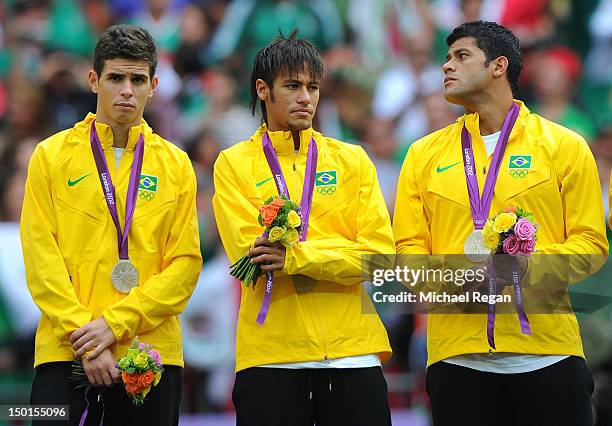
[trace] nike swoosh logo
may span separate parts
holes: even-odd
[[[453,164],[443,167],[438,166],[437,168],[437,172],[439,173],[451,168],[455,166],[456,165],[461,163],[461,161],[460,161]]]
[[[90,175],[92,174],[90,173],[89,173],[75,180],[74,181],[69,178],[67,184],[68,182],[68,186],[73,186],[77,184],[84,179]]]
[[[256,187],[258,187],[262,185],[268,181],[272,179],[272,177],[270,177],[266,179],[255,184]]]

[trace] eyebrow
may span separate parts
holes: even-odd
[[[129,73],[123,72],[109,72],[107,77],[123,77],[127,75]],[[148,74],[144,73],[134,72],[130,74],[133,77],[139,77],[143,78],[148,79]]]
[[[462,47],[459,48],[451,52],[454,54],[457,55],[463,53],[471,54],[471,52],[469,49]],[[451,53],[450,51],[449,53],[447,53],[446,57],[447,61],[450,57],[451,55]]]
[[[283,82],[283,84],[303,84],[302,81],[295,79],[285,79]],[[320,81],[312,80],[307,83],[307,85],[314,85],[312,84],[320,85],[321,83]]]

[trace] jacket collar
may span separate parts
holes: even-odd
[[[133,151],[141,133],[144,135],[145,144],[153,132],[144,119],[141,119],[140,125],[131,127],[128,136],[128,141],[126,147],[126,151]],[[110,126],[102,123],[96,122],[95,125],[103,149],[112,147],[114,142],[113,132]],[[85,138],[89,141],[91,124],[95,119],[96,115],[92,113],[88,113],[84,120],[76,124],[75,128],[79,135]]]
[[[465,125],[473,140],[474,138],[480,138],[479,119],[479,113],[473,113],[471,114],[465,114],[457,119],[457,121],[461,126]],[[530,111],[522,101],[514,99],[514,103],[518,104],[520,108],[519,115],[509,137],[509,141],[511,141],[523,132],[526,120],[530,113]]]
[[[264,134],[267,131],[273,146],[277,155],[290,154],[294,154],[294,145],[292,133],[291,131],[269,131],[265,123],[263,123],[253,135],[252,140],[260,145]],[[317,133],[310,126],[310,128],[300,131],[300,144],[299,153],[307,153],[311,137],[316,137]]]

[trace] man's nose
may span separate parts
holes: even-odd
[[[129,97],[133,96],[133,91],[132,82],[128,79],[126,79],[121,86],[120,94],[125,97]]]
[[[302,86],[299,91],[297,102],[302,104],[306,104],[307,105],[311,103],[311,96],[306,86]]]
[[[455,69],[454,63],[452,58],[450,59],[449,59],[442,65],[442,69],[444,73],[446,73]]]

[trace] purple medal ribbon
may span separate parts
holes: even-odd
[[[513,258],[512,267],[512,281],[518,317],[522,334],[531,335],[531,330],[529,321],[524,309],[522,297],[522,289],[519,274],[517,268],[517,262]],[[496,349],[494,337],[495,313],[495,304],[490,302],[488,306],[487,327],[487,339],[491,348]],[[489,287],[489,300],[492,300],[496,294],[496,273],[494,265],[490,270]]]
[[[311,137],[308,150],[305,175],[300,206],[302,219],[302,231],[300,237],[300,241],[304,241],[307,235],[310,212],[312,201],[318,155],[318,151],[316,143],[313,137]],[[285,179],[277,156],[267,131],[262,138],[262,144],[263,150],[277,188],[279,196],[284,196],[290,199],[290,197]],[[270,307],[273,284],[273,272],[266,272],[266,283],[264,296],[260,310],[256,321],[259,325],[263,325],[265,321]],[[268,233],[263,233],[266,238]]]
[[[495,186],[499,170],[511,131],[518,117],[520,109],[518,105],[513,103],[507,114],[503,124],[497,144],[493,154],[489,171],[486,178],[481,199],[480,195],[472,145],[471,136],[464,124],[461,135],[463,160],[470,204],[474,226],[475,229],[482,229],[486,222],[492,201]]]
[[[86,407],[84,411],[81,416],[79,423],[79,426],[84,426],[89,413],[89,404],[90,406],[89,400],[87,397],[88,393],[91,388],[91,384],[86,387],[85,393]],[[102,426],[104,421],[104,404],[103,399],[101,400],[100,395],[99,393],[98,395],[98,401],[101,401],[102,407],[102,417],[101,417],[99,425]]]
[[[123,233],[120,225],[116,203],[115,191],[102,147],[95,126],[95,121],[91,123],[90,141],[95,162],[107,205],[117,231],[119,251],[119,258],[123,260],[128,259],[128,234],[131,226],[136,204],[137,196],[137,189],[139,185],[141,171],[143,162],[144,146],[144,136],[141,134],[136,145],[131,171],[126,200],[126,210],[125,223]]]
[[[493,154],[488,174],[487,174],[483,190],[482,197],[480,195],[471,138],[464,124],[461,135],[462,147],[462,155],[470,205],[475,230],[482,230],[487,220],[500,167],[511,131],[518,117],[520,110],[519,106],[513,102],[505,118],[496,147]],[[522,302],[522,290],[515,261],[513,264],[512,270],[515,301],[522,333],[531,335],[530,326]],[[490,347],[495,348],[494,334],[495,314],[495,303],[489,303],[487,318],[487,337]],[[494,263],[490,271],[489,288],[489,295],[494,296],[496,292],[496,277]]]

